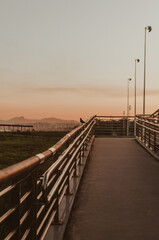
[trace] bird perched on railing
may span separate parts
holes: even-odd
[[[85,122],[81,117],[80,119],[80,123],[85,123]]]

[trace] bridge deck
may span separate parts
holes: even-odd
[[[89,239],[94,240],[98,239],[99,240],[107,239],[112,240],[151,240],[149,239],[158,240],[159,238],[159,165],[134,139],[128,138],[96,138],[91,153],[89,161],[86,168],[70,219],[65,235],[64,239],[71,240],[87,240]]]

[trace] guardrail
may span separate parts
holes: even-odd
[[[52,222],[56,223],[60,223],[59,213],[60,205],[65,194],[70,194],[70,182],[72,178],[78,176],[77,170],[77,166],[81,164],[88,147],[91,145],[93,136],[93,128],[96,122],[96,117],[94,116],[84,124],[78,127],[65,136],[56,144],[46,151],[19,163],[9,167],[0,171],[0,239],[10,240],[11,239],[21,240],[28,239],[40,240],[44,239],[49,228]]]
[[[157,110],[152,114],[150,116],[151,118],[155,118],[159,119],[159,109]]]
[[[98,136],[134,136],[134,116],[99,116],[98,115],[97,120],[95,127],[95,135]]]
[[[72,196],[72,179],[79,179],[79,175],[81,175],[84,168],[81,167],[86,159],[93,140],[93,135],[103,134],[107,136],[133,136],[134,132],[134,117],[112,116],[94,116],[85,123],[73,130],[62,138],[58,143],[44,152],[0,171],[0,206],[4,206],[0,208],[0,239],[10,240],[9,239],[23,240],[25,239],[44,240],[52,223],[61,224],[61,212],[63,202],[66,196]]]
[[[148,150],[158,159],[159,159],[159,120],[157,110],[154,115],[149,115],[143,116],[145,115],[137,115],[136,118],[136,139]]]

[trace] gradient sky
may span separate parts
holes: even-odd
[[[130,101],[132,107],[131,114],[133,114],[134,96],[134,72],[135,58],[139,58],[142,60],[137,65],[137,112],[142,114],[143,68],[144,44],[144,28],[148,25],[152,25],[152,32],[147,34],[147,64],[146,87],[146,112],[150,113],[159,108],[159,65],[158,61],[159,53],[159,0],[153,0],[60,0],[0,0],[0,30],[1,34],[0,43],[0,80],[1,84],[0,93],[0,99],[1,119],[6,119],[16,116],[24,116],[28,118],[56,117],[66,119],[79,119],[79,117],[87,118],[94,114],[103,115],[122,115],[124,110],[126,111],[127,79],[131,76],[130,89],[131,94]]]

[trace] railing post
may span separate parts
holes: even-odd
[[[18,196],[16,197],[18,197],[17,202],[17,207],[18,221],[18,239],[20,240],[21,238],[21,226],[20,222],[21,216],[20,201],[21,195],[21,185],[22,184],[18,183],[17,188],[18,192]]]
[[[134,136],[139,138],[139,128],[138,121],[139,123],[138,119],[139,120],[137,117],[135,121],[136,125],[136,136]]]
[[[85,149],[84,147],[84,143],[83,142],[82,149],[82,157],[84,157],[84,153]]]
[[[88,149],[88,143],[89,139],[87,138],[86,137],[85,146],[85,151],[89,150]]]
[[[78,177],[77,172],[77,157],[75,157],[75,162],[74,160],[75,165],[74,168],[74,172],[73,176],[76,177]]]
[[[71,195],[72,194],[70,190],[70,181],[69,177],[70,179],[70,174],[68,172],[67,179],[67,188],[66,193],[67,195]]]
[[[144,135],[144,128],[145,127],[141,126],[141,141],[143,141]],[[142,120],[141,123],[142,125]]]
[[[129,118],[127,116],[127,136],[129,136]]]
[[[143,125],[142,136],[143,134],[143,141],[145,144],[145,118],[142,123]]]
[[[32,230],[33,228],[32,233],[33,239],[37,240],[37,232],[36,234],[37,228],[37,215],[36,217],[37,211],[37,175],[36,177],[37,173],[38,172],[33,172],[32,177],[32,193],[33,209],[33,223]]]
[[[80,172],[78,171],[77,173],[77,168],[78,170],[77,166],[80,165],[82,165],[82,160],[81,153],[81,149],[80,149],[76,159],[75,171],[74,176],[76,177],[80,177]],[[77,163],[77,158],[78,159],[78,165]]]
[[[150,135],[151,132],[149,128],[149,135],[148,140],[149,138],[148,142],[148,146],[150,149],[151,146],[151,142],[150,144],[151,138],[151,133]]]
[[[147,138],[147,133],[146,124],[145,122],[144,135],[144,142],[145,146],[146,144],[147,140],[146,142]]]
[[[82,146],[80,149],[79,157],[80,159],[79,164],[82,165]]]
[[[52,224],[58,224],[56,225],[61,224],[62,224],[62,221],[60,220],[59,213],[59,189],[57,189],[57,191],[55,193],[55,197],[56,201],[55,199],[55,203],[54,207],[55,205],[55,210],[56,212],[54,218],[54,220]],[[60,176],[61,170],[62,169],[57,169],[57,177]]]
[[[136,138],[136,115],[134,118],[134,135]]]
[[[56,211],[53,224],[61,224],[61,222],[59,218],[59,198],[58,189],[55,196],[56,199],[55,204],[55,211]]]
[[[17,183],[16,187],[15,188],[11,193],[11,199],[10,203],[12,204],[12,208],[16,207],[16,210],[14,214],[12,214],[10,219],[11,219],[10,225],[13,231],[14,227],[12,226],[14,226],[16,222],[16,226],[17,229],[16,234],[16,238],[17,240],[21,240],[21,236],[20,221],[20,195],[21,197],[20,190],[20,183]]]
[[[156,132],[154,132],[154,153],[156,150]]]

